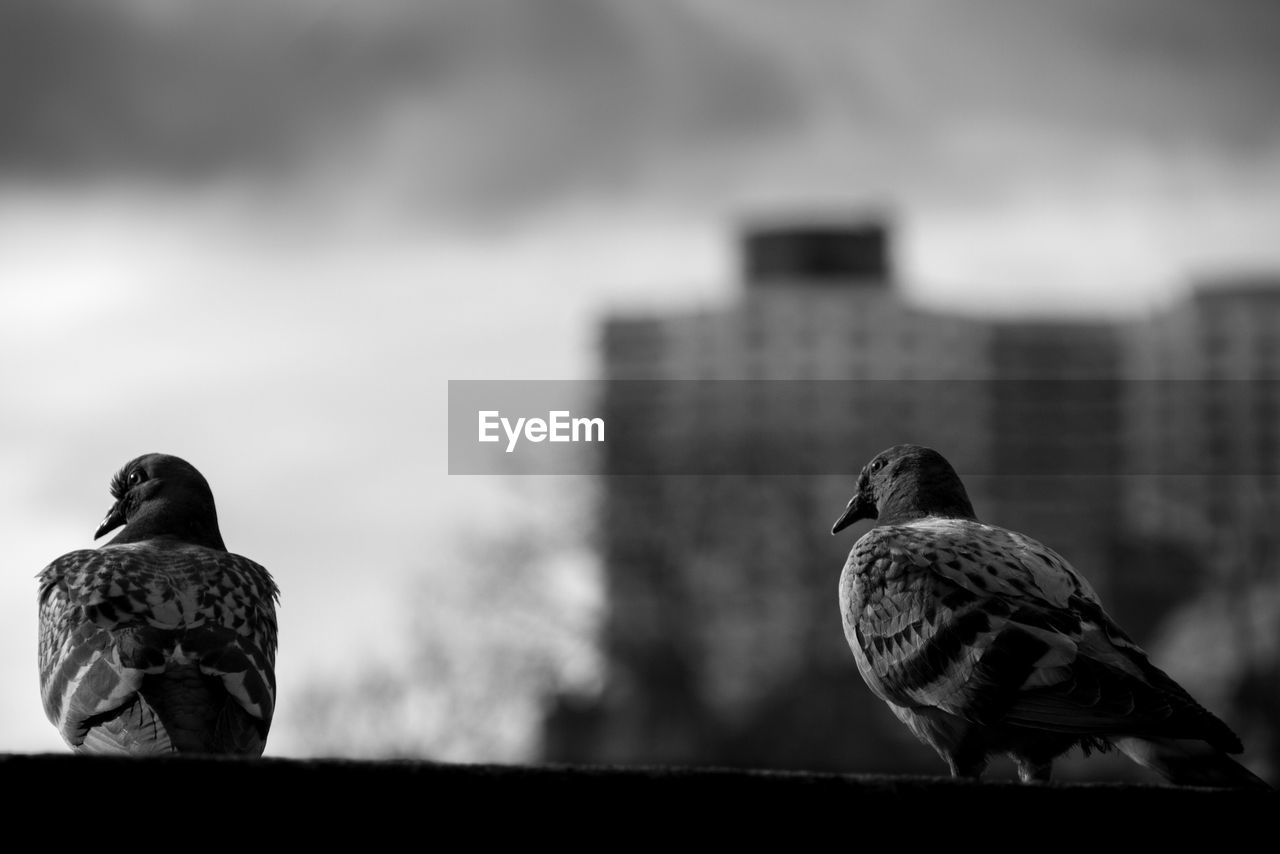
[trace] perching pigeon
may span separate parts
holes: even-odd
[[[1009,754],[1023,782],[1049,780],[1053,760],[1078,745],[1085,752],[1115,748],[1176,784],[1235,787],[1268,785],[1224,754],[1243,751],[1239,737],[1160,670],[1105,612],[1092,588],[1062,556],[1028,536],[978,521],[959,477],[944,457],[930,448],[902,444],[878,454],[860,473],[855,494],[832,530],[833,534],[864,518],[878,523],[856,542],[843,569],[838,590],[844,631],[865,682],[916,735],[940,754],[955,777],[980,777],[991,755]]]
[[[274,661],[277,647],[276,584],[265,569],[247,558],[227,552],[220,534],[212,492],[205,478],[192,465],[174,456],[149,453],[130,462],[114,475],[109,489],[116,500],[95,534],[95,539],[124,524],[120,534],[99,549],[73,551],[55,560],[39,574],[40,679],[45,712],[69,745],[78,752],[130,754],[213,753],[261,756],[275,706]]]

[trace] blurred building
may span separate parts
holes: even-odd
[[[858,219],[846,222],[754,223],[742,235],[743,292],[737,302],[722,309],[675,315],[612,318],[603,327],[604,414],[613,431],[607,452],[602,537],[610,610],[603,641],[609,666],[608,688],[597,706],[558,709],[547,728],[547,758],[567,761],[715,763],[874,770],[928,770],[933,760],[860,684],[841,631],[834,594],[839,570],[855,537],[827,537],[830,524],[847,501],[858,469],[878,450],[907,440],[943,449],[965,478],[978,513],[1055,543],[1067,543],[1102,587],[1120,526],[1120,497],[1106,478],[1074,474],[1101,471],[1121,454],[1120,327],[1094,323],[1003,323],[926,311],[907,300],[895,277],[890,230],[883,221]]]
[[[1280,368],[1280,276],[1213,279],[1199,283],[1188,298],[1142,322],[1129,358],[1134,379],[1134,467],[1143,473],[1161,475],[1147,480],[1139,499],[1143,523],[1156,530],[1175,531],[1202,547],[1220,551],[1239,541],[1242,526],[1252,531],[1270,531],[1280,507]]]
[[[1211,709],[1224,711],[1244,741],[1252,769],[1275,782],[1280,770],[1280,536],[1275,520],[1280,519],[1280,275],[1220,277],[1198,282],[1189,297],[1137,324],[1128,356],[1132,377],[1131,455],[1135,472],[1127,491],[1128,518],[1144,536],[1157,537],[1194,556],[1193,567],[1158,566],[1148,590],[1160,602],[1160,588],[1190,587],[1202,594],[1178,605],[1158,635],[1175,674]]]
[[[1090,578],[1113,614],[1140,642],[1153,638],[1163,617],[1189,602],[1215,574],[1242,594],[1276,574],[1280,409],[1280,281],[1219,282],[1147,317],[1127,322],[999,321],[930,312],[912,304],[895,276],[890,228],[878,218],[843,222],[757,222],[745,229],[741,246],[743,290],[735,304],[694,313],[609,319],[603,329],[604,412],[613,432],[606,455],[601,537],[609,607],[603,642],[608,671],[604,694],[586,706],[565,700],[547,720],[546,758],[563,761],[725,764],[936,773],[936,762],[860,683],[840,628],[835,591],[839,570],[862,525],[848,537],[827,537],[863,463],[884,447],[908,441],[940,448],[962,475],[979,516],[1033,535],[1060,550]],[[1250,636],[1240,643],[1270,650],[1277,640]],[[1280,689],[1280,673],[1261,680]]]

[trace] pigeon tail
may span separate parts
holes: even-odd
[[[1124,737],[1113,739],[1113,744],[1135,762],[1154,771],[1174,785],[1225,788],[1272,788],[1268,783],[1222,752],[1202,741],[1189,739]]]
[[[219,719],[217,694],[220,689],[219,679],[202,675],[196,665],[183,665],[158,673],[144,676],[133,701],[111,712],[88,718],[84,723],[86,729],[81,749],[93,753],[149,755],[183,752],[205,753],[218,752],[211,736]]]
[[[171,668],[159,674],[149,675],[144,679],[141,691],[142,696],[153,708],[177,751],[200,753],[218,752],[212,738],[222,703],[228,700],[220,679],[203,675],[197,665],[191,664]]]

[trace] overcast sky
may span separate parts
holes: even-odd
[[[36,694],[34,573],[60,553],[85,546],[109,504],[108,477],[133,455],[159,450],[189,458],[212,482],[228,546],[271,568],[282,587],[281,715],[304,683],[342,680],[377,663],[394,669],[414,614],[406,589],[466,587],[458,544],[520,524],[586,526],[554,482],[447,476],[444,411],[448,379],[580,378],[594,374],[597,321],[609,311],[722,303],[733,298],[732,224],[754,213],[885,207],[901,229],[903,274],[913,298],[968,313],[1117,315],[1141,310],[1183,289],[1188,276],[1242,268],[1280,270],[1280,8],[1268,0],[1063,0],[1031,4],[1017,0],[650,0],[377,0],[363,3],[137,0],[108,7],[30,0],[0,8],[0,385],[1,514],[10,555],[0,579],[1,662],[0,751],[60,750]],[[600,604],[589,561],[568,561],[576,573],[542,604],[581,634]],[[294,755],[308,749],[282,722],[268,752]]]

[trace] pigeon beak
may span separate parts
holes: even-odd
[[[101,537],[107,533],[125,524],[126,520],[122,501],[118,501],[112,506],[96,531],[94,535],[95,540]]]
[[[860,490],[849,502],[845,511],[832,527],[831,534],[835,534],[863,519],[874,519],[878,515],[874,503],[866,498]]]

